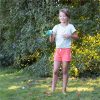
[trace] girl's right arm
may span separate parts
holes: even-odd
[[[58,27],[58,25],[55,25],[52,30],[52,34],[50,35],[49,40],[51,43],[54,42],[56,35]]]
[[[49,38],[49,40],[51,43],[54,42],[55,38],[54,34],[51,34]]]

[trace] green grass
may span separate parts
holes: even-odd
[[[68,91],[66,96],[62,94],[62,81],[60,80],[58,80],[57,88],[55,92],[52,94],[47,93],[50,91],[51,87],[51,78],[34,78],[34,76],[31,76],[27,73],[23,73],[23,71],[14,71],[6,69],[7,70],[0,69],[0,100],[100,100],[100,94],[99,96],[100,90],[100,80],[99,76],[97,79],[89,79],[91,78],[86,79],[70,78],[69,79],[68,87]]]

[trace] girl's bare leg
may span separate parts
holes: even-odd
[[[62,61],[63,73],[63,90],[62,90],[64,94],[66,91],[66,87],[68,83],[68,69],[70,62],[68,62],[64,61],[63,63]]]
[[[58,77],[58,70],[61,63],[62,62],[56,61],[54,61],[54,66],[53,73],[52,86],[52,93],[55,89]]]

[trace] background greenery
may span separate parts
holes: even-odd
[[[0,0],[0,66],[6,67],[11,66],[13,67],[11,68],[17,68],[19,69],[24,68],[30,72],[30,73],[43,77],[51,76],[52,74],[53,57],[53,53],[55,46],[54,44],[49,43],[48,38],[49,37],[45,35],[45,33],[48,29],[52,29],[55,24],[59,23],[58,18],[58,12],[60,8],[67,7],[70,9],[71,15],[71,23],[73,23],[78,31],[78,32],[80,39],[76,41],[73,41],[72,48],[73,52],[73,60],[71,64],[70,75],[75,76],[82,76],[86,77],[91,75],[96,76],[100,75],[100,44],[99,23],[100,23],[99,16],[99,0]]]

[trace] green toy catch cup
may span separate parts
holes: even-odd
[[[53,32],[52,30],[48,30],[46,33],[46,35],[50,36]]]

